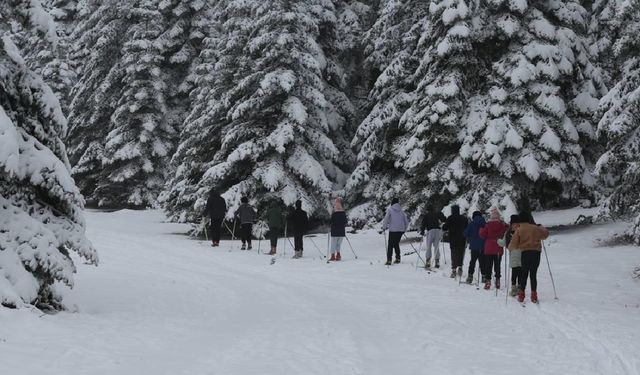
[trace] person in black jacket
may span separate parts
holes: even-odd
[[[252,249],[252,245],[251,241],[252,237],[252,228],[257,218],[257,214],[254,208],[250,205],[247,197],[241,197],[241,204],[237,210],[234,216],[236,220],[240,221],[240,225],[241,239],[242,244],[241,251],[246,249],[250,250]]]
[[[459,206],[455,205],[451,207],[452,214],[447,218],[442,230],[448,231],[449,242],[450,246],[452,271],[451,275],[452,279],[456,274],[461,277],[462,273],[462,267],[464,258],[464,254],[466,246],[466,239],[464,235],[465,228],[467,227],[468,221],[466,217],[461,215]]]
[[[442,236],[441,224],[446,221],[446,218],[441,211],[436,212],[433,206],[428,206],[427,211],[423,217],[420,230],[421,235],[425,236],[426,254],[425,268],[430,268],[432,253],[432,247],[435,254],[435,267],[439,269],[439,263],[440,255],[439,246]]]
[[[227,211],[226,202],[215,189],[211,189],[207,202],[205,210],[205,216],[209,216],[211,220],[210,233],[213,247],[219,246],[221,234],[221,227]]]
[[[291,227],[293,228],[294,236],[294,246],[295,254],[292,259],[297,259],[302,257],[303,253],[303,237],[307,230],[308,224],[308,216],[306,212],[302,208],[302,200],[297,200],[295,204],[296,207],[295,210],[290,213],[288,217],[288,221],[291,222]]]

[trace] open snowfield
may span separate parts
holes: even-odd
[[[280,255],[272,266],[269,256],[238,250],[238,244],[225,241],[219,250],[183,235],[187,226],[165,223],[160,211],[122,211],[113,213],[87,212],[88,236],[100,251],[101,263],[97,268],[79,263],[75,289],[65,292],[65,302],[73,311],[46,316],[36,310],[0,308],[0,374],[128,374],[214,375],[235,374],[382,374],[492,374],[640,374],[640,285],[630,277],[634,266],[640,264],[640,249],[631,247],[596,248],[592,240],[620,227],[614,223],[554,233],[547,244],[560,299],[555,301],[544,257],[539,274],[540,305],[522,306],[510,297],[506,304],[504,295],[451,281],[447,269],[429,274],[415,267],[416,255],[404,256],[402,265],[384,267],[383,238],[373,231],[349,236],[360,259],[354,260],[346,242],[341,263],[327,264],[307,239],[304,260],[292,260],[289,242],[286,259]],[[314,239],[320,247],[326,246],[326,236]],[[403,253],[411,250],[409,243],[402,243]],[[560,222],[553,213],[543,217]]]

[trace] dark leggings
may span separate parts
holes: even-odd
[[[294,233],[294,243],[295,251],[303,251],[303,233]]]
[[[520,276],[522,271],[522,267],[513,267],[512,269],[511,280],[511,284],[514,285],[519,285],[521,284],[520,280]]]
[[[522,258],[521,262],[522,266],[521,279],[521,286],[522,290],[526,290],[527,279],[530,278],[531,282],[531,291],[537,291],[537,271],[540,264],[541,254],[540,250],[526,250],[522,252]]]
[[[277,246],[278,235],[280,230],[280,228],[270,228],[269,235],[270,239],[270,243],[271,247],[276,248]]]
[[[483,273],[486,279],[491,279],[492,273],[492,267],[495,272],[495,276],[498,280],[501,276],[501,261],[502,255],[484,255],[484,264],[485,268]]]
[[[251,222],[245,224],[241,224],[241,240],[242,244],[248,243],[246,244],[251,247],[252,226]]]
[[[454,270],[458,268],[463,266],[465,251],[466,250],[464,245],[460,246],[461,245],[450,245],[451,253],[451,265]]]
[[[400,243],[402,236],[404,232],[389,232],[389,237],[387,251],[387,260],[391,262],[393,250],[394,251],[395,250],[396,259],[400,260]]]
[[[469,266],[468,271],[468,275],[470,276],[474,275],[476,262],[478,262],[478,267],[480,271],[481,275],[483,271],[483,256],[480,251],[473,251],[472,249],[471,253],[471,257]]]
[[[211,221],[210,234],[211,232],[211,240],[214,242],[219,242],[221,237],[221,228],[223,220],[224,219],[212,218]]]

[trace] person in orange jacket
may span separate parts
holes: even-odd
[[[538,302],[537,287],[537,272],[540,262],[542,247],[542,241],[548,237],[549,233],[548,229],[536,224],[530,212],[521,212],[519,215],[520,223],[513,235],[509,244],[509,250],[518,249],[522,250],[521,259],[521,266],[522,266],[520,278],[521,284],[521,288],[518,294],[518,302],[524,302],[527,279],[531,279],[531,300],[534,304]]]

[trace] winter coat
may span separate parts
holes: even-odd
[[[243,203],[237,210],[234,216],[240,221],[240,224],[248,224],[256,222],[256,212],[254,208],[247,203]]]
[[[509,227],[506,223],[500,220],[491,220],[486,223],[484,227],[480,229],[479,234],[481,238],[485,240],[484,247],[484,255],[502,255],[504,251],[502,247],[498,245],[498,239],[502,238],[505,234]]]
[[[464,231],[464,235],[468,241],[471,251],[478,252],[483,252],[484,248],[484,239],[481,238],[479,234],[481,228],[485,226],[486,222],[482,216],[477,216],[473,218],[472,222],[468,224]]]
[[[400,204],[396,203],[391,206],[387,211],[383,221],[382,226],[383,230],[389,230],[389,232],[406,232],[409,225],[409,221]]]
[[[461,215],[460,216],[459,208],[454,206],[452,209],[452,214],[446,220],[442,228],[443,230],[448,231],[448,238],[450,246],[457,247],[466,247],[466,240],[464,235],[464,231],[467,226],[468,222],[467,218]]]
[[[306,212],[300,208],[301,209],[296,209],[290,213],[288,217],[288,221],[290,222],[293,229],[294,233],[302,234],[306,232],[308,227],[308,216]]]
[[[345,237],[345,229],[347,225],[348,221],[345,211],[335,211],[332,215],[330,220],[331,232],[331,237]]]
[[[280,206],[274,205],[269,208],[267,212],[267,223],[270,229],[272,230],[276,228],[284,228],[283,212]]]
[[[205,215],[210,217],[212,219],[224,219],[227,209],[226,205],[226,201],[219,194],[215,194],[210,195],[207,201],[205,211]]]
[[[427,212],[423,217],[420,229],[420,233],[424,234],[425,230],[440,229],[441,227],[441,223],[445,222],[446,218],[442,212]]]
[[[542,247],[541,241],[549,237],[549,232],[546,228],[532,224],[526,223],[520,223],[511,239],[509,246],[509,249],[518,249],[522,251],[533,250],[541,251]]]

